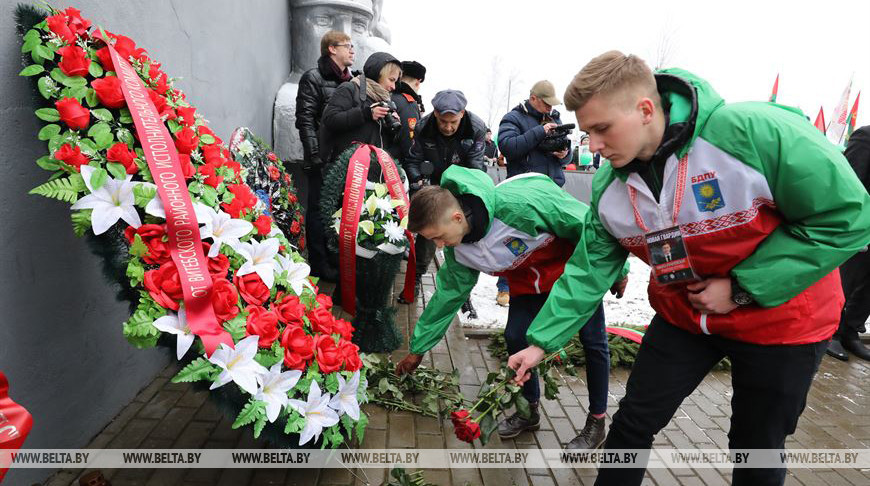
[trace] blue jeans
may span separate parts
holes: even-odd
[[[580,330],[579,336],[586,358],[587,387],[589,392],[589,411],[595,415],[606,411],[610,362],[608,343],[605,326],[603,302],[593,315]],[[549,293],[512,296],[505,333],[506,346],[509,354],[513,354],[527,347],[526,333],[531,323],[544,304]],[[523,395],[531,404],[540,400],[540,389],[537,372],[533,372],[531,378],[523,385]]]
[[[509,288],[507,278],[502,276],[500,277],[499,277],[496,286],[497,284],[497,291],[500,292],[509,292]]]

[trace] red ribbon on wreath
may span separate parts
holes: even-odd
[[[346,179],[342,207],[342,216],[339,229],[339,259],[341,279],[342,308],[351,315],[355,315],[356,243],[359,222],[362,208],[365,198],[365,188],[370,164],[371,152],[374,150],[391,198],[402,200],[403,204],[396,208],[400,219],[407,215],[409,204],[397,167],[390,156],[380,148],[367,144],[361,144],[350,157]],[[415,252],[412,235],[406,229],[405,234],[409,241],[410,252],[402,296],[407,301],[413,301],[415,270]]]
[[[191,331],[201,339],[209,357],[223,343],[234,346],[231,335],[221,327],[214,313],[211,298],[213,282],[210,275],[200,236],[199,226],[181,168],[177,149],[173,139],[163,122],[139,76],[127,61],[121,57],[109,41],[96,31],[96,37],[102,39],[107,45],[118,77],[127,106],[133,119],[137,135],[166,213],[167,231],[171,256],[179,273],[188,325]]]
[[[11,456],[9,452],[17,450],[22,446],[33,425],[32,415],[23,407],[12,400],[8,395],[8,382],[4,374],[0,371],[0,450],[7,450],[4,454],[0,455],[0,481],[1,483],[11,462]]]

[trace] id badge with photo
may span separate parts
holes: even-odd
[[[647,250],[649,257],[649,262],[656,280],[659,284],[666,285],[678,283],[687,283],[699,280],[692,267],[689,255],[684,243],[682,234],[679,226],[673,226],[665,229],[646,233],[645,238]]]

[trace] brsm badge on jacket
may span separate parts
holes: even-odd
[[[697,176],[693,176],[691,180],[692,184],[692,189],[699,211],[704,212],[712,212],[718,209],[725,207],[725,202],[721,192],[715,172],[710,172]]]

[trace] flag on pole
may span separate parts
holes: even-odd
[[[778,90],[779,74],[780,73],[778,73],[775,80],[769,100],[769,102],[776,102]]]
[[[820,108],[819,112],[815,120],[814,125],[823,135],[826,133],[825,121],[824,118],[823,107]]]
[[[846,127],[848,112],[848,100],[850,95],[852,83],[852,79],[850,78],[849,82],[842,94],[840,100],[835,109],[831,120],[827,128],[826,132],[830,140],[834,143],[838,145],[840,144]]]
[[[857,95],[848,118],[847,125],[847,130],[845,140],[849,139],[855,128],[856,124],[857,114],[860,96],[860,91]]]

